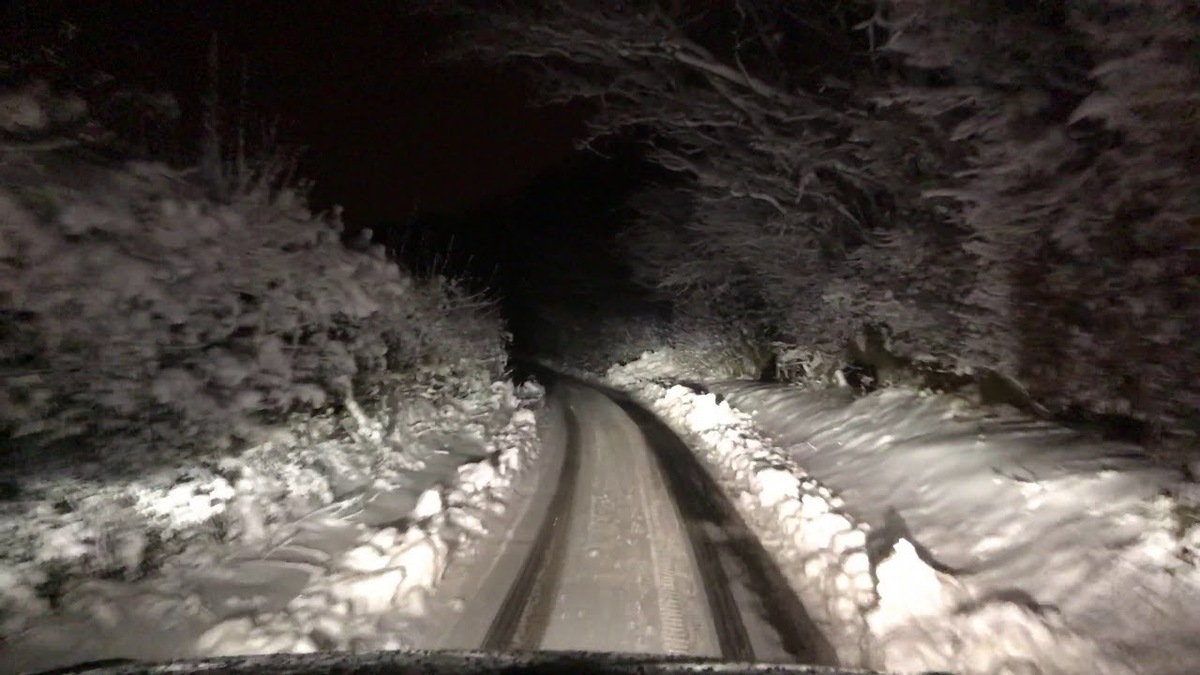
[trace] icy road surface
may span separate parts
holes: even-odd
[[[589,414],[576,417],[578,437],[573,439],[579,456],[580,488],[567,516],[572,526],[567,533],[561,580],[554,598],[548,600],[548,625],[539,647],[554,650],[571,649],[721,656],[715,630],[698,571],[680,517],[640,430],[620,408],[601,394],[584,389],[570,389],[566,394],[573,410],[588,410]]]
[[[534,411],[519,409],[484,457],[462,458],[439,470],[439,482],[420,493],[367,491],[317,509],[295,521],[274,525],[259,539],[194,546],[150,577],[132,582],[93,579],[72,586],[58,610],[0,645],[0,673],[29,671],[102,658],[167,659],[340,650],[358,652],[405,648],[513,650],[583,650],[719,657],[729,660],[832,664],[835,658],[774,562],[691,451],[661,421],[617,394],[563,380],[554,388],[535,418],[540,443],[533,445]]]
[[[561,458],[546,448],[543,470],[554,467],[558,481],[543,480],[483,585],[439,646],[460,649],[481,646],[493,650],[583,650],[712,656],[735,660],[829,662],[832,658],[778,570],[686,446],[649,413],[588,387],[566,381],[551,390],[564,428]]]

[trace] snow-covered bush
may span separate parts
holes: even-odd
[[[429,377],[446,378],[461,369],[499,374],[504,345],[500,320],[490,303],[441,280],[421,284],[407,277],[378,250],[354,251],[342,245],[337,216],[313,216],[299,197],[289,191],[215,204],[185,175],[159,164],[136,162],[102,167],[72,150],[40,151],[12,146],[0,160],[0,422],[4,435],[35,446],[65,439],[102,447],[217,446],[254,438],[256,428],[296,412],[338,407],[351,392],[368,399],[387,385]]]

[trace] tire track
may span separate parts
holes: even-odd
[[[721,653],[682,520],[639,427],[611,399],[592,389],[572,385],[568,390],[576,405],[581,434],[582,469],[563,585],[556,597],[553,619],[540,646],[544,649],[586,649],[602,651],[637,651],[642,653],[717,656]]]
[[[771,557],[751,531],[715,481],[686,444],[650,412],[627,400],[613,396],[614,400],[641,428],[657,460],[663,477],[687,527],[716,627],[723,657],[735,661],[754,661],[754,654],[740,610],[721,560],[722,554],[737,562],[744,572],[746,585],[761,601],[766,621],[777,633],[785,650],[801,663],[837,666],[836,655]]]
[[[808,615],[778,567],[713,478],[686,444],[652,414],[614,391],[581,383],[584,387],[609,398],[640,428],[650,452],[632,459],[636,498],[652,533],[664,538],[674,534],[686,535],[689,545],[668,556],[652,547],[649,560],[657,586],[657,604],[663,648],[669,653],[687,653],[695,618],[683,607],[692,605],[699,593],[707,602],[720,653],[726,661],[755,662],[755,653],[733,584],[755,596],[762,609],[756,621],[765,621],[778,636],[782,648],[798,663],[837,666],[835,652]],[[491,625],[482,646],[485,651],[539,650],[550,626],[562,586],[582,466],[582,422],[574,407],[566,408],[567,439],[559,481],[528,555]],[[648,492],[664,490],[671,499],[650,502]]]
[[[555,492],[547,508],[545,519],[538,531],[530,553],[513,583],[489,629],[481,647],[485,651],[536,650],[549,624],[555,596],[562,576],[573,511],[572,506],[580,473],[581,455],[579,447],[580,426],[573,409],[568,407],[565,412],[567,436],[564,459]]]
[[[656,583],[656,594],[661,632],[660,638],[663,650],[668,654],[688,654],[692,646],[691,632],[685,618],[680,580],[675,568],[680,562],[678,555],[670,555],[673,551],[660,551],[657,546],[652,546],[650,552]],[[661,541],[683,536],[683,532],[676,527],[672,529],[676,532],[668,532],[668,526],[677,524],[671,522],[672,513],[662,514],[657,506],[664,506],[661,501],[656,504],[649,498],[648,492],[657,486],[661,491],[665,486],[647,484],[654,482],[652,457],[644,456],[638,458],[637,485],[639,501],[648,523],[651,539]]]

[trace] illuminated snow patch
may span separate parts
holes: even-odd
[[[610,370],[605,381],[628,391],[672,427],[711,468],[775,559],[845,664],[901,671],[941,670],[973,674],[1106,674],[1190,675],[1200,661],[1200,587],[1198,505],[1178,476],[1139,459],[1135,449],[1097,442],[1065,429],[1007,412],[974,408],[957,398],[893,388],[860,398],[843,389],[816,391],[744,382],[709,385],[724,398],[658,383],[685,378],[699,381],[668,350]]]

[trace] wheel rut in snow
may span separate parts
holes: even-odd
[[[761,657],[817,665],[837,665],[834,651],[815,625],[781,571],[695,454],[659,418],[615,392],[571,382],[566,397],[579,405],[566,407],[566,441],[560,475],[529,551],[487,632],[481,648],[492,651],[574,648],[720,656],[729,661],[755,662],[757,644],[765,650]]]
[[[560,391],[576,413],[580,429],[581,475],[576,496],[566,563],[554,604],[553,617],[539,647],[546,650],[582,650],[718,657],[722,655],[703,584],[685,526],[641,430],[613,400],[593,388],[565,382]]]
[[[723,560],[728,560],[743,572],[744,583],[758,599],[765,619],[779,637],[782,647],[800,663],[837,666],[836,652],[813,621],[778,567],[713,478],[683,441],[652,413],[627,400],[615,400],[641,429],[657,461],[675,503],[681,511],[702,577],[724,658],[752,662],[754,654]]]
[[[580,472],[579,425],[574,412],[568,408],[565,415],[568,430],[564,458],[557,485],[530,552],[508,592],[481,646],[484,651],[536,650],[552,617],[554,595],[559,584],[566,559],[566,550],[572,517],[572,507]]]

